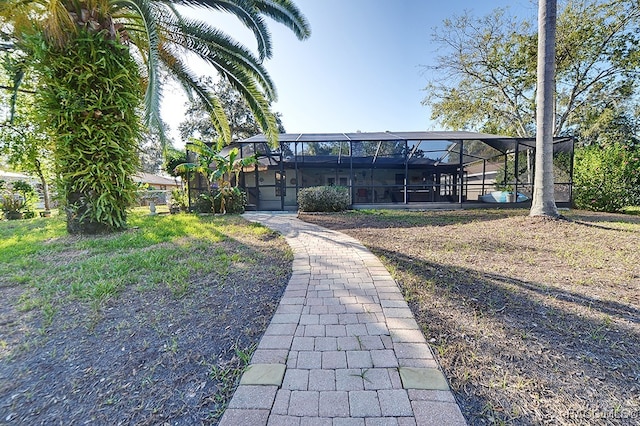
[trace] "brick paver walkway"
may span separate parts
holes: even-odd
[[[356,240],[343,234],[297,220],[295,214],[250,213],[245,215],[247,219],[259,222],[283,234],[294,253],[293,274],[271,322],[259,344],[221,421],[221,426],[298,425],[365,425],[467,425],[421,332],[397,285],[379,260]]]

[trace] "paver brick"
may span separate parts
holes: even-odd
[[[243,385],[238,386],[228,406],[229,408],[250,409],[270,409],[274,401],[277,389],[277,386],[264,386]]]
[[[280,386],[282,382],[285,370],[285,365],[281,364],[250,364],[242,376],[240,382],[241,385],[273,385]]]
[[[346,336],[346,326],[344,325],[335,325],[331,324],[333,325],[326,325],[325,328],[325,332],[326,336],[331,337],[337,337]]]
[[[394,343],[394,349],[398,358],[433,358],[430,349],[426,343]]]
[[[276,324],[298,324],[299,319],[300,315],[299,313],[275,313],[272,318],[271,323]],[[300,305],[300,312],[302,308]]]
[[[347,368],[346,355],[344,351],[324,351],[326,352],[321,352],[322,356],[322,369],[338,369]]]
[[[346,327],[346,332],[348,336],[364,336],[368,335],[368,331],[366,325],[364,324],[347,324]]]
[[[298,416],[305,416],[318,417],[319,392],[313,391],[292,391],[290,398],[289,409],[289,415]]]
[[[300,426],[301,417],[283,415],[271,414],[268,420],[267,426]]]
[[[350,391],[359,390],[364,390],[364,386],[362,374],[362,370],[358,369],[339,369],[335,370],[336,380],[336,390]]]
[[[305,328],[304,336],[319,337],[324,337],[325,335],[325,325],[306,325]]]
[[[298,369],[318,369],[322,367],[322,353],[315,351],[298,351],[297,365],[296,363]]]
[[[362,349],[361,345],[360,338],[353,336],[346,336],[342,337],[337,337],[337,350],[341,351],[352,350],[358,350]]]
[[[381,413],[377,392],[373,391],[351,391],[349,394],[350,416],[355,417],[379,417]]]
[[[224,414],[219,424],[221,426],[263,426],[267,424],[269,415],[269,410],[267,409],[258,410],[238,409],[227,409]]]
[[[380,369],[374,368],[372,369],[367,369],[363,370],[364,380],[364,386],[365,390],[371,390],[392,389],[392,384],[391,380],[389,376],[388,369]]]
[[[314,351],[338,351],[337,337],[315,337],[315,342]]]
[[[369,368],[373,367],[371,356],[369,351],[347,351],[347,364],[348,368]]]
[[[415,416],[417,426],[445,425],[450,426],[466,426],[466,422],[457,404],[431,401],[412,401],[412,406]]]
[[[363,418],[337,418],[333,419],[333,426],[365,426],[365,419]]]
[[[374,350],[370,351],[372,362],[374,367],[378,368],[387,367],[391,368],[398,367],[398,361],[393,350],[387,349],[383,349],[379,350]]]
[[[398,426],[398,422],[396,418],[394,417],[368,417],[370,418],[365,418],[365,426]]]
[[[270,336],[264,335],[262,338],[258,346],[259,349],[289,349],[293,340],[293,336]]]
[[[290,395],[291,391],[287,389],[278,389],[275,400],[271,410],[271,414],[284,415],[288,413]]]
[[[320,320],[323,320],[323,316],[324,317],[329,314],[328,313],[328,306],[313,306],[309,307],[309,314],[316,314],[321,315]]]
[[[384,416],[412,416],[413,412],[407,391],[403,390],[380,390],[378,393],[378,397],[383,417]]]
[[[389,330],[398,329],[414,329],[418,330],[420,329],[415,319],[411,318],[387,318],[387,325]]]
[[[264,334],[267,335],[293,335],[297,327],[296,324],[289,323],[281,324],[275,323],[271,323],[267,328]]]
[[[315,344],[315,339],[312,337],[295,336],[293,339],[291,347],[291,350],[300,351],[305,351],[314,350]]]
[[[359,341],[362,349],[371,350],[384,349],[383,338],[385,336],[369,336],[365,335],[359,337]]]
[[[455,399],[450,391],[434,390],[408,389],[408,394],[411,401],[429,401],[444,402],[455,403]]]
[[[390,333],[385,323],[381,322],[377,322],[377,318],[376,317],[376,321],[372,321],[365,324],[366,325],[367,333],[370,335],[389,335]]]
[[[287,369],[283,381],[282,388],[289,390],[308,390],[308,384],[309,370],[295,369]]]
[[[383,312],[386,318],[413,318],[413,314],[411,310],[407,307],[408,308],[383,308]]]
[[[257,349],[252,356],[251,363],[279,363],[283,364],[287,362],[288,351],[285,349],[280,350],[278,349]]]
[[[394,329],[390,331],[391,337],[394,342],[405,343],[426,343],[424,336],[420,330],[402,329]]]
[[[335,370],[329,369],[319,369],[315,370],[309,370],[308,390],[321,391],[332,391],[336,390],[336,383]]]
[[[300,419],[300,426],[332,426],[333,424],[333,419],[329,418],[311,417],[301,417]]]
[[[464,420],[449,390],[415,389],[411,387],[439,387],[429,372],[438,372],[438,378],[446,383],[420,330],[395,281],[376,257],[350,237],[293,219],[289,216],[265,215],[265,223],[282,231],[294,253],[293,272],[275,315],[252,358],[252,364],[276,364],[280,372],[286,366],[281,390],[271,384],[262,386],[240,385],[225,415],[223,426],[248,425],[265,426],[268,417],[269,425],[320,426],[376,426],[380,425],[409,426],[432,424],[464,425]],[[250,377],[251,369],[242,377]],[[269,402],[272,409],[269,417]]]
[[[344,391],[331,391],[329,392],[321,392],[319,398],[319,415],[322,417],[329,417],[333,418],[338,417],[348,417],[350,412],[349,399],[348,392]]]
[[[299,324],[305,325],[314,324],[319,324],[319,320],[320,316],[316,314],[306,314],[308,315],[303,314],[300,318]]]

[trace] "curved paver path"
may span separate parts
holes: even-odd
[[[269,213],[251,213],[244,216],[283,234],[294,252],[293,273],[275,314],[257,348],[221,421],[221,426],[298,425],[467,425],[421,332],[396,283],[378,259],[356,240],[344,234],[298,220],[295,214]]]

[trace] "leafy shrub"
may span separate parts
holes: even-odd
[[[188,194],[184,189],[176,188],[171,191],[171,205],[178,207],[182,211],[186,211],[188,208]]]
[[[333,212],[344,211],[351,205],[351,201],[348,188],[339,186],[317,186],[319,187],[302,188],[298,194],[298,206],[301,211],[310,212]]]
[[[213,206],[213,196],[209,193],[200,193],[197,197],[192,206],[193,211],[197,213],[214,213]]]
[[[631,144],[615,143],[604,147],[592,146],[582,148],[576,151],[574,172],[574,202],[576,207],[596,211],[617,212],[626,206],[635,206],[640,205],[640,147],[635,147]]]
[[[35,189],[28,183],[24,181],[18,181],[0,186],[0,208],[5,214],[14,213],[22,213],[21,217],[26,218],[33,218],[35,215],[33,210],[38,198]]]
[[[236,187],[226,187],[221,190],[216,190],[214,197],[214,203],[216,208],[216,212],[222,212],[222,200],[224,200],[225,213],[234,214],[240,214],[244,213],[247,202],[247,196],[245,191],[243,191]]]
[[[245,192],[235,187],[226,187],[221,190],[215,189],[210,193],[203,193],[198,196],[193,206],[194,211],[198,213],[223,213],[222,208],[222,203],[224,199],[225,214],[239,214],[244,213],[247,202],[247,197]]]

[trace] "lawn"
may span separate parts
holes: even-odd
[[[563,212],[568,220],[553,221],[530,218],[524,209],[431,212],[370,211],[329,214],[300,215],[304,220],[344,232],[360,240],[382,260],[395,277],[443,369],[463,413],[471,425],[500,424],[533,425],[640,424],[640,217],[575,211]]]
[[[135,212],[130,217],[130,230],[112,235],[93,237],[66,236],[64,221],[59,217],[0,222],[0,384],[0,423],[19,424],[83,424],[87,422],[102,424],[212,424],[217,422],[234,388],[236,380],[271,318],[290,276],[292,253],[282,238],[262,226],[249,223],[238,217],[179,215],[149,215],[148,209]]]
[[[275,309],[289,277],[292,254],[283,239],[267,229],[237,217],[178,215],[149,216],[147,209],[133,213],[128,231],[108,236],[90,237],[67,236],[60,217],[0,223],[0,422],[23,424],[97,423],[104,424],[216,424],[242,370]],[[640,216],[566,212],[567,221],[534,220],[523,210],[480,210],[474,211],[418,212],[368,211],[337,214],[300,215],[302,219],[350,234],[363,242],[384,261],[400,285],[470,424],[637,424],[640,417]]]

